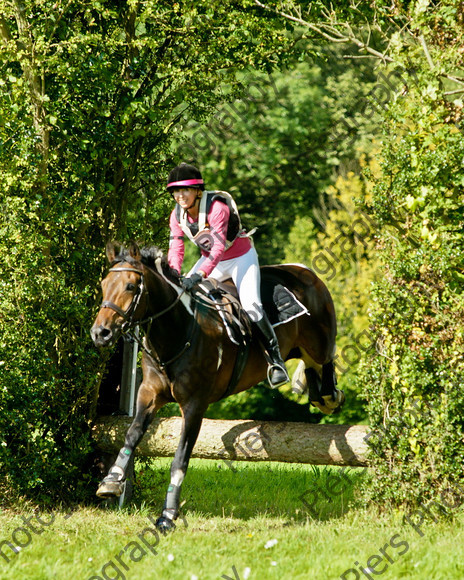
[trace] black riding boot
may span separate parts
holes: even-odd
[[[270,323],[265,313],[263,318],[255,324],[259,331],[260,339],[267,354],[266,358],[269,364],[268,373],[268,380],[271,388],[276,388],[290,381],[283,359],[281,355],[277,338],[273,328]]]

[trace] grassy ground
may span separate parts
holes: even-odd
[[[456,510],[452,522],[439,517],[433,523],[431,515],[423,514],[424,523],[414,529],[399,513],[379,513],[371,506],[358,505],[355,495],[366,472],[360,470],[263,463],[234,463],[234,471],[223,462],[192,460],[183,490],[185,521],[179,521],[176,532],[158,539],[149,518],[156,519],[162,505],[168,478],[169,461],[159,459],[148,465],[138,465],[138,480],[133,505],[120,511],[97,508],[82,508],[71,514],[58,510],[51,514],[37,513],[39,521],[30,509],[0,512],[0,550],[10,561],[0,555],[0,580],[136,579],[203,580],[217,579],[246,580],[277,579],[308,580],[375,578],[379,574],[385,579],[405,579],[462,580],[464,576],[464,516]],[[16,555],[6,541],[13,545],[24,544]],[[412,523],[419,522],[420,514],[411,517]]]

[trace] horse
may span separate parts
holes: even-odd
[[[102,283],[103,300],[91,330],[91,338],[98,348],[108,348],[114,345],[121,335],[129,333],[138,325],[142,332],[142,381],[137,394],[136,412],[116,461],[100,484],[96,495],[102,498],[119,497],[123,491],[129,464],[136,448],[158,410],[168,402],[178,402],[181,411],[182,425],[180,440],[171,466],[170,480],[162,512],[155,525],[163,533],[174,528],[179,509],[181,485],[185,477],[191,453],[197,439],[205,412],[210,404],[222,398],[251,388],[266,378],[268,364],[258,336],[252,334],[249,340],[248,357],[239,378],[230,386],[240,347],[231,340],[219,311],[182,289],[177,272],[171,270],[163,253],[156,247],[141,248],[133,242],[126,248],[113,243],[107,243],[106,254],[110,267]],[[261,267],[262,292],[267,284],[279,282],[293,294],[305,309],[304,313],[276,326],[276,333],[284,360],[299,358],[304,369],[298,381],[300,391],[308,390],[311,403],[327,414],[339,411],[344,401],[344,392],[336,388],[334,361],[336,329],[336,317],[333,301],[327,288],[314,272],[303,265],[285,264]]]

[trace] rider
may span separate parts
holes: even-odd
[[[177,203],[170,217],[170,245],[168,255],[169,265],[180,274],[184,253],[184,239],[185,235],[201,249],[201,256],[192,269],[182,281],[183,288],[189,290],[204,278],[210,277],[220,281],[231,278],[236,285],[242,306],[259,331],[260,339],[269,357],[269,381],[272,388],[279,387],[290,380],[279,349],[278,340],[262,306],[260,292],[260,273],[257,253],[248,236],[242,228],[237,208],[229,193],[221,191],[205,191],[204,183],[200,171],[192,165],[182,162],[169,173],[167,188]]]

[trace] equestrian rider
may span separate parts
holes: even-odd
[[[230,194],[220,191],[205,191],[204,183],[200,171],[192,165],[181,163],[170,172],[168,180],[167,189],[174,198],[176,205],[170,216],[170,245],[168,255],[169,265],[180,274],[184,256],[184,239],[185,235],[201,249],[201,256],[192,269],[182,281],[182,286],[189,291],[204,278],[210,277],[220,281],[231,278],[237,288],[241,304],[259,331],[259,337],[268,356],[269,366],[268,375],[271,388],[277,388],[290,380],[280,352],[277,338],[262,306],[260,291],[260,273],[257,253],[248,236],[242,228],[237,208]]]

